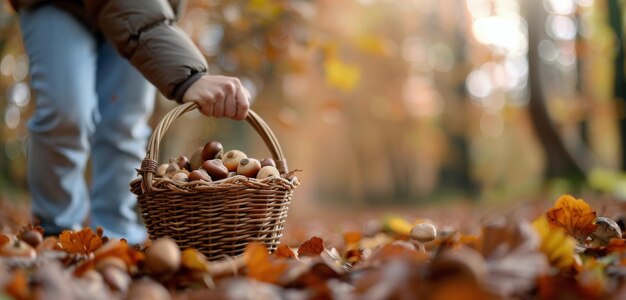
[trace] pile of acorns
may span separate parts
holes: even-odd
[[[232,150],[225,152],[221,143],[217,141],[210,141],[202,147],[197,148],[193,153],[190,160],[185,156],[171,158],[169,163],[160,165],[155,173],[156,177],[165,178],[180,182],[187,182],[200,181],[211,182],[235,176],[240,175],[261,180],[273,176],[280,177],[280,174],[276,167],[275,161],[271,158],[265,158],[261,160],[250,158],[243,152],[238,150]]]

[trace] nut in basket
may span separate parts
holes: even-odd
[[[166,236],[172,238],[183,248],[194,248],[206,255],[208,259],[213,260],[242,254],[247,244],[251,242],[263,242],[272,252],[278,246],[292,197],[293,191],[298,184],[297,178],[288,170],[286,161],[276,137],[266,123],[254,112],[250,110],[246,120],[262,138],[270,151],[275,167],[269,159],[264,162],[251,158],[247,158],[243,152],[230,151],[223,153],[219,143],[208,143],[204,147],[197,149],[188,161],[183,156],[173,160],[167,165],[158,166],[158,150],[160,141],[170,124],[183,114],[197,108],[193,102],[175,108],[166,115],[156,127],[149,141],[146,157],[138,171],[141,177],[131,182],[131,191],[137,195],[142,215],[151,239],[155,239]]]

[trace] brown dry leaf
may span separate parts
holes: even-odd
[[[188,269],[194,271],[204,272],[208,272],[209,268],[209,264],[205,256],[197,250],[192,248],[188,248],[182,252],[182,265]]]
[[[584,254],[595,257],[603,257],[609,255],[613,253],[622,253],[626,252],[626,239],[612,239],[607,246],[603,247],[593,247],[585,249]]]
[[[592,233],[593,233],[597,226],[595,223],[596,217],[596,212],[592,210],[588,204],[581,199],[577,199],[570,195],[563,195],[558,199],[553,208],[550,209],[546,214],[549,224],[553,227],[557,227],[564,228],[567,232],[570,235],[579,241],[583,241]]]
[[[258,243],[251,243],[246,248],[244,255],[248,272],[248,276],[257,280],[270,283],[277,283],[280,278],[287,268],[288,267],[287,263],[271,261],[268,251],[265,245]]]
[[[85,228],[79,231],[72,231],[66,230],[62,232],[59,236],[59,241],[62,249],[69,253],[83,254],[87,255],[93,252],[102,246],[103,242],[102,241],[101,236],[95,234],[91,228]]]
[[[28,280],[27,275],[24,269],[16,269],[11,279],[4,288],[4,292],[12,297],[18,300],[27,299],[31,298],[29,296]]]
[[[303,243],[298,249],[298,255],[301,256],[319,256],[324,249],[323,240],[320,238],[315,236]]]
[[[413,263],[426,262],[429,258],[428,254],[423,253],[414,249],[414,247],[406,242],[396,241],[396,242],[384,245],[375,250],[364,262],[364,267],[371,266],[378,266],[384,263],[395,260],[402,260],[409,261]]]
[[[545,254],[539,250],[542,241],[540,236],[529,223],[514,221],[510,219],[503,220],[483,227],[482,236],[483,243],[481,249],[483,256],[487,259],[488,275],[485,286],[493,293],[506,299],[519,297],[534,289],[536,276],[546,273],[549,266]]]
[[[287,246],[283,244],[279,245],[274,253],[274,255],[278,258],[296,258],[296,256],[294,252]]]
[[[124,240],[113,239],[104,244],[101,248],[97,249],[94,253],[94,258],[84,262],[78,266],[74,273],[77,276],[82,276],[87,271],[91,269],[99,262],[108,257],[115,257],[121,259],[129,268],[138,264],[138,262],[144,260],[144,254],[128,246],[127,242]]]
[[[352,245],[357,244],[361,241],[362,237],[362,234],[359,232],[354,231],[352,232],[348,232],[344,233],[344,241],[346,245]]]
[[[10,242],[10,238],[6,235],[4,234],[0,234],[0,246],[2,246]]]
[[[461,299],[466,300],[482,300],[499,299],[485,290],[483,286],[473,281],[463,277],[454,277],[447,279],[430,286],[428,290],[428,299],[435,300]]]

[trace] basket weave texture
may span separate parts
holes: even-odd
[[[142,215],[151,239],[169,237],[176,241],[181,248],[194,248],[200,251],[210,260],[222,259],[242,254],[247,244],[251,242],[260,242],[265,244],[271,252],[275,250],[279,243],[294,189],[298,184],[298,180],[288,171],[286,161],[276,138],[267,124],[254,112],[250,110],[246,120],[262,138],[270,151],[282,178],[270,177],[262,180],[250,179],[244,176],[236,176],[213,182],[194,181],[190,182],[180,182],[165,178],[154,178],[158,162],[158,149],[162,137],[173,121],[185,113],[198,108],[193,102],[175,108],[166,115],[156,127],[150,139],[146,155],[138,172],[142,176],[131,182],[131,191],[136,194]]]

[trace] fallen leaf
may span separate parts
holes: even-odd
[[[514,221],[506,218],[503,222],[495,223],[483,229],[482,244],[483,254],[487,259],[488,278],[484,285],[494,294],[505,299],[518,298],[532,291],[536,283],[535,279],[549,270],[549,264],[544,253],[540,252],[541,238],[529,223],[521,221]]]
[[[274,253],[275,256],[279,258],[296,258],[296,256],[294,252],[287,246],[283,244],[279,245]]]
[[[193,271],[204,272],[208,272],[209,268],[209,264],[205,256],[197,250],[192,248],[188,248],[182,252],[182,265],[188,269]]]
[[[127,240],[119,239],[121,240],[113,239],[107,242],[101,247],[99,249],[95,250],[93,259],[82,262],[77,268],[74,273],[77,276],[82,276],[87,270],[91,269],[101,261],[108,257],[115,257],[121,259],[129,269],[135,266],[144,259],[144,254],[128,246]]]
[[[361,249],[357,249],[353,248],[346,251],[345,252],[344,256],[346,260],[346,261],[352,265],[354,265],[362,261],[363,257],[363,250]]]
[[[10,238],[8,236],[4,234],[0,234],[0,247],[10,242]]]
[[[547,220],[552,227],[559,227],[565,229],[569,235],[570,235],[580,242],[583,243],[588,236],[593,233],[597,226],[595,223],[596,217],[596,212],[592,210],[588,204],[581,199],[577,199],[570,195],[563,195],[558,199],[553,208],[550,209],[546,214]]]
[[[79,231],[72,231],[66,230],[62,232],[59,236],[59,242],[63,250],[69,253],[79,254],[83,254],[87,255],[93,252],[102,246],[103,243],[100,235],[95,234],[91,228],[85,228]]]
[[[258,243],[250,243],[246,248],[244,255],[248,272],[248,276],[257,280],[270,283],[277,283],[280,278],[287,268],[288,266],[286,263],[271,261],[268,251],[265,245]]]
[[[357,244],[361,241],[362,237],[362,235],[360,232],[354,231],[350,231],[352,232],[348,232],[344,233],[344,241],[346,245],[352,245]]]
[[[424,262],[429,259],[429,255],[416,250],[412,245],[402,241],[395,241],[395,242],[383,245],[377,249],[363,262],[362,267],[368,267],[370,266],[377,267],[387,262],[394,260],[403,260],[415,263]]]
[[[539,235],[541,239],[540,249],[546,256],[551,265],[560,269],[566,269],[571,267],[575,262],[574,256],[575,254],[575,240],[565,232],[563,228],[559,227],[555,228],[551,228],[545,215],[544,214],[532,223],[532,226]]]
[[[24,269],[16,269],[11,278],[4,288],[4,292],[12,297],[17,300],[27,299],[31,298],[29,296],[28,280],[27,275]]]
[[[298,249],[298,255],[301,256],[319,256],[322,251],[324,250],[323,241],[321,238],[315,236],[303,243]]]
[[[603,247],[593,247],[585,249],[584,254],[595,257],[601,257],[609,255],[613,253],[622,253],[626,252],[626,239],[612,239],[607,246]]]

